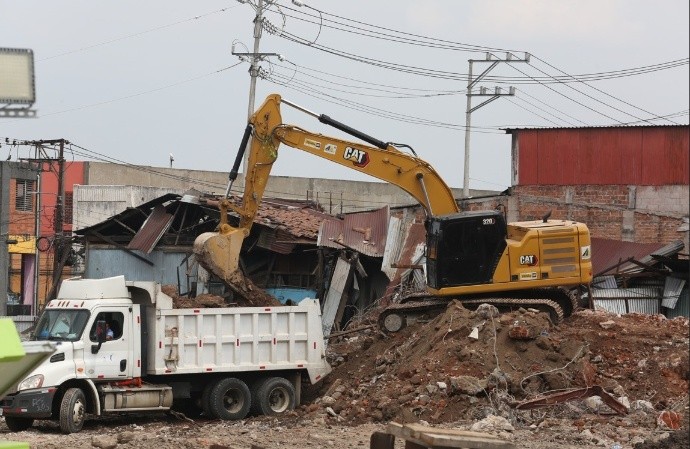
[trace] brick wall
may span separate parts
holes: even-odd
[[[607,238],[642,243],[668,243],[678,240],[683,241],[688,252],[688,234],[687,227],[688,205],[688,186],[671,186],[657,187],[618,185],[548,186],[517,186],[512,188],[512,194],[517,200],[516,212],[520,220],[532,220],[541,218],[547,211],[552,210],[552,218],[573,220],[583,222],[587,224],[593,237]]]

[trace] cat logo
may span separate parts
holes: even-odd
[[[533,266],[537,264],[538,260],[538,258],[534,255],[524,255],[520,256],[519,261],[520,265],[524,265]]]
[[[346,147],[343,155],[344,159],[352,161],[356,167],[365,167],[370,161],[368,153],[365,151],[350,147]]]

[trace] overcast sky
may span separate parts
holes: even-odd
[[[268,93],[276,93],[315,112],[324,113],[381,140],[408,144],[435,168],[451,187],[462,187],[468,59],[484,59],[487,51],[504,60],[506,50],[521,58],[531,53],[530,63],[499,63],[477,87],[516,87],[515,97],[502,97],[472,112],[470,188],[502,190],[510,186],[510,137],[500,128],[546,126],[552,127],[688,123],[689,2],[685,0],[446,0],[346,1],[306,0],[302,7],[278,0],[264,13],[267,23],[260,42],[260,52],[279,53],[284,58],[267,57],[257,84],[256,107]],[[67,158],[106,160],[166,167],[173,152],[175,168],[229,171],[248,117],[249,65],[230,53],[234,41],[238,52],[248,52],[253,47],[253,5],[229,0],[186,1],[165,0],[101,2],[87,1],[0,0],[0,47],[34,50],[38,119],[0,119],[1,139],[67,139],[83,149],[73,147]],[[273,175],[372,180],[366,176],[283,146]],[[284,121],[312,131],[346,137],[309,116],[283,108]],[[489,65],[474,63],[475,76]],[[5,159],[10,148],[3,143],[0,156]],[[29,156],[28,149],[19,148],[19,157]],[[474,96],[473,107],[485,100]]]

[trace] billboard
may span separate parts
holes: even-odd
[[[22,49],[0,48],[0,105],[5,104],[19,104],[30,105],[35,102],[34,65],[33,51],[30,49]]]

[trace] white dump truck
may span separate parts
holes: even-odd
[[[58,420],[63,433],[71,433],[80,431],[87,414],[98,415],[128,412],[166,411],[181,406],[189,413],[203,413],[209,417],[230,420],[243,418],[249,414],[277,415],[295,408],[299,403],[303,375],[313,384],[321,379],[332,370],[326,361],[320,307],[317,300],[305,299],[296,306],[267,307],[173,308],[172,298],[161,291],[160,284],[153,282],[128,282],[121,276],[105,279],[72,279],[63,281],[57,298],[49,302],[37,323],[32,339],[56,342],[57,351],[16,385],[0,403],[0,409],[9,428],[16,432],[32,426],[35,419]]]

